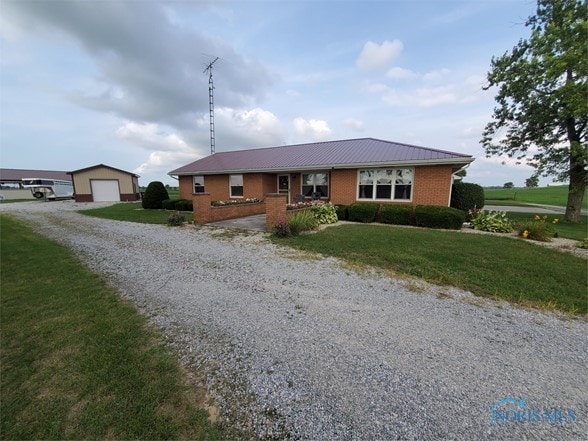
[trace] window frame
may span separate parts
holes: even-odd
[[[327,171],[312,171],[314,172],[301,173],[300,178],[301,183],[300,184],[300,191],[302,195],[306,198],[313,199],[312,194],[316,193],[317,189],[317,186],[322,187],[327,187],[327,196],[321,196],[320,199],[324,199],[328,200],[330,196],[330,173]],[[311,196],[306,196],[303,190],[304,186],[310,186],[310,184],[305,184],[304,175],[312,175],[313,179]],[[321,184],[317,184],[316,175],[325,175],[327,179],[327,185]]]
[[[228,179],[229,183],[229,197],[232,199],[239,199],[244,197],[244,181],[243,174],[230,174]],[[232,178],[235,177],[240,177],[241,185],[232,185]],[[239,195],[234,195],[233,192],[233,187],[237,188],[240,187],[241,189],[241,194]]]
[[[357,169],[356,201],[399,202],[412,202],[413,198],[414,185],[415,167],[385,167],[383,168],[373,168]],[[410,195],[408,199],[400,199],[395,197],[396,191],[396,185],[409,185],[407,184],[397,184],[396,182],[398,170],[410,170],[412,174],[410,184]],[[384,171],[387,175],[391,176],[390,193],[390,198],[378,198],[378,173]],[[370,184],[361,184],[361,172],[370,172],[372,173],[370,178],[371,182],[371,197],[360,197],[361,192],[359,187],[363,185],[369,186]],[[380,184],[380,186],[384,186],[384,184]]]
[[[193,175],[193,190],[194,194],[205,193],[204,176],[205,175]],[[202,185],[198,187],[201,187],[201,191],[197,191],[196,186],[196,179],[201,177]]]

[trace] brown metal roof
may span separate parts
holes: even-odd
[[[71,181],[72,179],[70,175],[66,171],[44,170],[13,169],[5,168],[0,168],[0,180],[5,181],[20,181],[26,178],[37,178],[54,179]]]
[[[313,143],[216,153],[169,172],[170,175],[208,174],[236,172],[267,172],[309,169],[371,167],[398,165],[411,165],[440,163],[453,164],[467,164],[473,161],[473,156],[441,150],[369,138],[356,139]]]
[[[134,176],[135,177],[139,177],[139,175],[120,169],[103,164],[96,164],[98,165],[91,166],[76,170],[68,172],[67,174],[69,175],[73,175],[75,173],[83,172],[89,170],[97,168],[106,168],[117,171]]]

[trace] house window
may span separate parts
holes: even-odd
[[[237,175],[231,175],[229,176],[230,186],[230,197],[233,198],[239,198],[243,197],[243,176],[244,175],[241,174]]]
[[[193,179],[194,189],[194,193],[203,193],[205,192],[204,185],[204,176],[194,176]]]
[[[385,200],[411,200],[412,194],[413,169],[409,168],[397,169],[379,169],[359,170],[358,199]]]
[[[318,197],[327,198],[329,197],[329,177],[328,173],[315,173],[313,174],[302,174],[302,194],[306,197],[313,197],[314,194]]]

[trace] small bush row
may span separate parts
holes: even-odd
[[[357,222],[368,223],[378,221],[382,223],[400,225],[414,225],[435,228],[460,229],[465,219],[465,213],[460,210],[448,207],[444,207],[419,205],[414,208],[409,205],[392,205],[386,204],[382,205],[374,203],[355,203],[348,206],[342,205],[337,205],[336,208],[339,220],[347,220]]]
[[[193,204],[191,200],[179,199],[167,199],[162,202],[162,208],[166,210],[187,211],[193,211]]]

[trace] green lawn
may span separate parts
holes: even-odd
[[[477,295],[493,297],[540,307],[553,307],[566,311],[584,314],[588,311],[586,261],[570,254],[549,249],[520,240],[501,237],[435,230],[366,225],[345,225],[326,229],[316,234],[298,236],[285,239],[273,239],[277,243],[325,255],[338,257],[351,262],[373,266],[419,277],[434,283],[459,287],[470,291]]]
[[[523,203],[552,205],[565,207],[567,203],[568,187],[564,185],[560,186],[543,187],[531,188],[494,189],[484,188],[486,204],[500,204],[500,201],[514,201]],[[588,194],[583,198],[582,208],[588,209]]]
[[[173,212],[162,210],[147,210],[143,209],[140,202],[134,202],[132,203],[119,203],[106,207],[83,210],[77,211],[80,213],[89,216],[115,220],[143,223],[156,224],[166,224],[168,216]],[[189,221],[189,214],[187,218]]]
[[[232,436],[207,422],[207,413],[199,408],[204,399],[203,391],[189,385],[173,355],[165,348],[159,335],[148,327],[145,319],[130,305],[125,302],[96,275],[87,269],[64,247],[39,235],[19,221],[3,214],[1,218],[1,280],[2,294],[0,299],[1,425],[2,439],[225,439]]]

